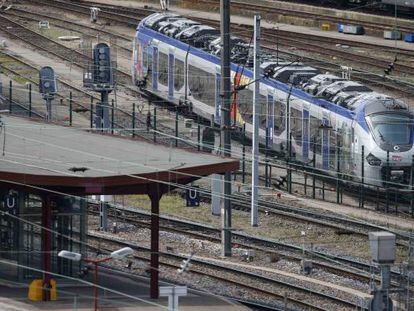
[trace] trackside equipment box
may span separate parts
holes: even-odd
[[[395,261],[396,243],[396,235],[385,231],[380,232],[370,232],[369,237],[371,253],[373,261],[382,264],[392,263]]]

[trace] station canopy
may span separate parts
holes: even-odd
[[[195,152],[149,143],[149,142],[87,131],[82,129],[43,123],[23,118],[2,115],[3,130],[0,136],[0,183],[40,190],[45,189],[80,195],[105,194],[147,194],[154,185],[162,185],[164,192],[211,174],[237,170],[239,166],[239,161],[231,158],[225,158],[205,153]]]

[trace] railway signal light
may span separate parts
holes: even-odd
[[[57,86],[55,74],[53,68],[49,67],[50,66],[46,66],[42,68],[41,68],[39,72],[39,91],[43,96],[43,98],[53,98],[53,97],[57,92]]]
[[[113,72],[111,62],[111,57],[110,48],[108,44],[104,43],[98,43],[94,48],[93,53],[94,67],[94,71],[93,80],[94,84],[102,85],[103,84],[109,87],[113,85]]]

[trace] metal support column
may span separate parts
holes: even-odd
[[[223,47],[221,54],[221,94],[222,98],[221,109],[221,140],[223,153],[225,157],[231,157],[230,120],[231,91],[230,70],[230,0],[220,0],[221,30],[221,42]],[[224,175],[224,203],[222,217],[222,254],[225,256],[232,256],[231,233],[231,189],[231,173],[227,171]]]
[[[391,152],[387,151],[386,162],[386,178],[385,182],[386,194],[386,213],[390,212],[389,211],[389,192],[388,187],[389,189],[390,171],[390,153]]]
[[[111,108],[111,134],[114,134],[114,120],[115,108],[115,104],[114,99],[112,99]]]
[[[29,117],[32,117],[32,84],[29,84],[29,95],[28,93],[29,99]]]
[[[269,129],[267,126],[266,130],[265,145],[265,187],[269,187],[268,182],[268,142],[269,136],[268,138],[269,133]]]
[[[201,116],[197,115],[197,143],[198,141],[197,146],[197,150],[200,151],[201,149],[201,132],[200,117]]]
[[[341,176],[340,171],[340,149],[339,145],[336,149],[337,157],[337,166],[336,183],[336,203],[339,204],[340,202],[340,180]]]
[[[159,190],[159,185],[152,185],[152,191],[148,194],[150,198],[151,202],[151,242],[150,249],[151,247],[150,265],[150,295],[151,299],[158,299],[159,295],[159,232],[159,212],[160,214],[159,202],[161,198],[161,194]]]
[[[315,199],[316,195],[316,141],[317,140],[313,139],[313,150],[312,163],[313,167],[312,172],[312,198]]]
[[[179,117],[178,108],[176,109],[175,120],[175,147],[178,147],[178,140],[179,132],[178,125]]]
[[[364,147],[365,146],[361,146],[361,177],[360,194],[359,207],[362,208],[364,208],[364,185],[365,181],[364,177],[365,169],[365,157],[364,152],[365,154]]]
[[[244,122],[243,126],[243,130],[242,145],[242,181],[243,185],[245,183],[246,167],[246,162],[245,164],[246,158],[246,125]]]
[[[43,197],[42,216],[41,220],[42,224],[42,232],[41,236],[42,254],[41,256],[42,260],[43,280],[43,301],[50,301],[50,293],[51,283],[50,285],[51,275],[47,272],[51,271],[51,228],[52,215],[51,210],[52,209],[51,198],[48,194]]]
[[[157,124],[157,109],[158,108],[154,107],[153,114],[153,137],[154,143],[156,142],[156,138]]]
[[[12,112],[12,97],[13,87],[13,83],[11,79],[9,82],[9,114],[13,113]]]
[[[136,105],[137,104],[133,103],[132,110],[132,137],[135,137],[135,132],[136,116]]]
[[[254,20],[254,75],[253,80],[255,81],[254,85],[253,98],[253,129],[252,152],[252,185],[251,212],[251,226],[258,226],[258,198],[259,176],[259,168],[258,164],[259,152],[259,118],[260,108],[259,104],[260,88],[260,61],[259,57],[260,51],[260,15],[255,15]]]
[[[90,127],[92,130],[93,126],[93,98],[91,95],[90,100]]]
[[[100,113],[101,123],[99,127],[100,129],[101,127],[102,131],[106,130],[105,131],[109,130],[110,125],[109,112],[109,93],[106,91],[102,91],[101,93],[101,97],[100,110],[99,108]]]
[[[73,105],[72,95],[72,91],[70,91],[69,96],[69,125],[72,126],[73,118],[73,110],[72,103]]]

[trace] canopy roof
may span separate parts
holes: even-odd
[[[239,166],[239,161],[231,158],[224,158],[204,153],[193,152],[126,138],[100,134],[74,128],[42,123],[27,119],[2,115],[4,125],[0,141],[0,145],[3,149],[3,136],[5,128],[5,138],[4,155],[0,154],[0,182],[25,187],[54,189],[68,193],[75,193],[80,195],[99,194],[138,194],[149,193],[151,186],[158,184],[164,187],[173,188],[179,184],[184,184],[210,174],[236,170]]]

